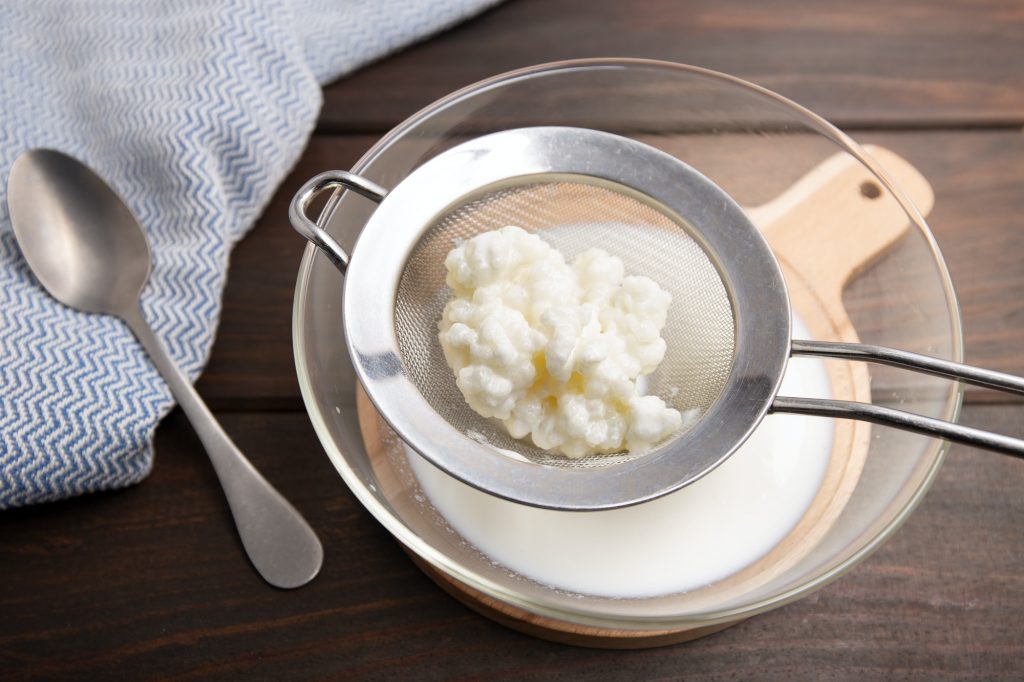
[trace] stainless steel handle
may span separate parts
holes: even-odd
[[[258,472],[226,434],[193,387],[170,357],[136,305],[120,314],[149,355],[198,435],[213,465],[226,497],[244,548],[254,567],[267,582],[279,588],[290,589],[306,584],[316,576],[322,564],[323,552],[321,544],[313,530],[295,508]]]
[[[1024,440],[969,427],[886,407],[849,401],[776,396],[769,411],[774,412],[846,418],[876,423],[1024,458]],[[951,379],[998,390],[1024,395],[1024,378],[905,351],[875,345],[823,341],[793,340],[791,346],[791,356],[827,357],[878,363]]]
[[[1024,459],[1024,441],[1011,437],[890,408],[852,401],[776,396],[769,412],[822,416],[860,420],[945,439],[950,441],[983,448]]]
[[[791,344],[791,355],[826,357],[872,362],[907,369],[941,377],[954,379],[985,387],[1024,395],[1024,378],[901,350],[880,346],[852,343],[802,340],[793,340]]]
[[[294,229],[322,251],[343,275],[346,271],[349,257],[346,251],[314,220],[307,215],[307,209],[314,198],[322,192],[329,189],[347,189],[379,203],[386,197],[388,190],[361,176],[345,171],[328,171],[315,176],[303,185],[296,194],[289,207],[289,219]]]

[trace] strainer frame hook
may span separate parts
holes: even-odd
[[[338,270],[344,275],[348,267],[349,255],[332,236],[307,214],[310,203],[321,193],[327,190],[335,190],[324,211],[330,211],[337,202],[344,190],[352,191],[379,204],[388,194],[388,190],[362,176],[346,171],[333,170],[318,174],[303,185],[295,195],[289,206],[289,220],[295,230],[327,256]]]

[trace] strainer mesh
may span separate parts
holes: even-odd
[[[441,216],[424,234],[407,261],[399,284],[395,306],[396,335],[407,374],[433,409],[455,427],[473,439],[540,464],[572,468],[604,466],[643,456],[629,454],[597,455],[574,460],[542,450],[526,440],[511,439],[500,422],[481,418],[467,405],[446,362],[438,338],[438,322],[452,293],[445,283],[444,258],[455,245],[482,232],[512,224],[539,235],[564,254],[568,262],[588,248],[599,247],[622,259],[627,273],[648,276],[674,296],[663,333],[667,346],[665,360],[647,379],[646,393],[660,396],[668,404],[697,419],[684,420],[683,432],[697,421],[721,394],[733,362],[735,327],[730,299],[719,273],[703,249],[675,219],[624,189],[620,192],[605,182],[590,184],[585,178],[545,182],[532,179],[529,183],[503,187],[472,198]]]

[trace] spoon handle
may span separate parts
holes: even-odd
[[[253,466],[226,434],[194,388],[175,364],[136,306],[132,306],[122,317],[147,352],[198,435],[206,450],[224,491],[243,545],[254,567],[267,582],[278,588],[289,589],[304,585],[316,576],[322,564],[323,550],[316,534],[300,514]]]

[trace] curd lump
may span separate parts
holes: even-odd
[[[620,451],[643,452],[682,427],[683,416],[657,396],[640,395],[636,379],[653,371],[665,356],[666,344],[661,335],[672,296],[648,277],[625,275],[622,260],[596,248],[583,252],[571,263],[541,238],[512,225],[478,235],[454,248],[446,257],[447,283],[455,296],[446,306],[439,324],[439,339],[458,386],[470,407],[483,417],[500,419],[514,439],[529,436],[537,447],[573,458]]]

